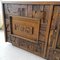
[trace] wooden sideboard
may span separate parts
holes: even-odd
[[[13,44],[13,45],[26,50],[40,56],[44,58],[47,58],[49,60],[60,60],[60,53],[58,55],[58,52],[60,52],[60,6],[60,2],[12,2],[14,3],[10,2],[2,2],[3,12],[4,21],[5,33],[6,42],[9,42]],[[55,55],[53,53],[55,51],[57,51],[57,54]],[[57,57],[56,59],[52,59],[55,57],[54,56],[58,56]]]

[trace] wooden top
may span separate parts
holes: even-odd
[[[2,1],[2,3],[8,3],[19,4],[49,4],[56,5],[60,5],[60,1],[54,2],[56,1],[47,2],[43,1],[45,2],[40,1],[42,2],[38,2],[34,1],[36,2],[29,1],[31,2],[25,1],[26,2],[18,1],[19,2],[15,1],[11,2],[13,1]]]

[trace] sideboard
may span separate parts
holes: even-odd
[[[11,44],[17,47],[21,48],[25,50],[40,56],[49,60],[60,60],[60,52],[59,54],[60,50],[60,2],[2,2],[3,12],[4,23],[5,35],[5,41],[8,42],[13,43]]]

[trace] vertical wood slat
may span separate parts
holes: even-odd
[[[59,25],[58,18],[58,11],[59,13],[58,8],[54,7],[54,12],[52,21],[51,26],[51,28],[49,36],[49,43],[48,47],[56,48],[54,47],[56,47],[56,43],[58,36],[57,35],[58,35],[59,27],[58,23]],[[54,30],[58,33],[57,34],[56,36],[54,41],[54,39],[52,40],[51,39],[51,37],[53,34]],[[57,22],[57,27],[58,29],[56,30],[55,30],[56,24]],[[51,44],[51,41],[53,42]],[[54,26],[53,27],[53,25],[54,25]],[[51,45],[53,46],[50,46]]]
[[[58,15],[58,11],[56,11],[54,10],[53,18],[51,28],[52,29],[54,29],[54,27],[52,28],[53,24],[54,25],[54,20],[56,22],[57,17]],[[51,43],[50,44],[51,40],[51,37],[53,33],[53,30],[50,30],[49,39],[49,43],[48,47],[50,47]]]
[[[32,17],[32,5],[27,5],[27,15],[28,17]]]
[[[60,18],[59,13],[60,9],[58,5],[58,7],[56,6],[57,13],[55,14],[57,14],[56,18],[57,24],[57,28],[56,33],[57,31],[56,36],[56,37],[53,43],[52,47],[55,48],[56,48],[58,38],[59,34],[60,27],[60,23],[58,18]]]
[[[54,32],[57,21],[58,13],[58,8],[54,7],[53,18],[51,24],[51,26],[49,36],[49,40],[47,50],[47,56],[48,56],[50,48],[51,47],[54,49],[56,49],[57,40],[58,36],[59,26],[57,26],[58,29],[56,31],[56,36],[57,37],[53,38],[53,34],[54,36],[53,32]]]
[[[58,37],[59,33],[59,27],[58,25],[57,35],[56,33],[56,38],[53,43],[52,47],[55,49],[56,47]]]
[[[50,5],[50,10],[48,20],[48,24],[47,25],[45,38],[46,39],[45,43],[46,41],[45,47],[46,47],[44,52],[44,56],[46,56],[47,48],[48,39],[50,26],[52,17],[53,9],[53,5]]]

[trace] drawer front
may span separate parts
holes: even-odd
[[[11,34],[18,36],[26,40],[33,42],[38,42],[39,35],[40,23],[40,19],[30,18],[18,16],[14,16],[16,17],[12,17],[12,19],[10,19],[12,24],[11,25],[11,29],[12,27],[11,31],[12,33]]]

